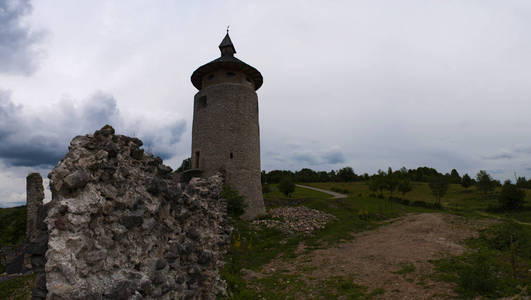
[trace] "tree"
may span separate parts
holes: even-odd
[[[341,182],[342,181],[346,182],[355,181],[357,177],[357,176],[351,167],[345,167],[337,171],[337,176]]]
[[[525,192],[517,187],[517,186],[512,184],[508,179],[503,185],[498,200],[501,207],[505,209],[517,209],[523,207],[525,200]]]
[[[369,189],[372,191],[379,191],[381,197],[383,197],[383,192],[386,188],[386,185],[385,174],[383,171],[379,170],[377,175],[373,175],[369,182]]]
[[[493,191],[495,187],[495,184],[490,175],[484,170],[481,170],[477,173],[476,178],[477,182],[476,185],[478,189],[479,190],[484,193],[485,196],[487,196],[489,192]]]
[[[462,177],[461,184],[465,189],[467,189],[474,184],[473,179],[467,174],[466,174]]]
[[[295,185],[292,180],[291,177],[283,177],[278,185],[278,187],[279,191],[286,195],[286,196],[291,197],[291,195],[295,190]]]
[[[461,182],[461,178],[459,174],[456,169],[452,169],[450,175],[450,177],[451,183],[458,184]]]
[[[411,191],[412,190],[412,186],[408,178],[401,180],[398,185],[398,191],[402,193],[403,197],[405,197],[405,194]]]
[[[430,178],[429,182],[429,186],[432,192],[432,193],[436,198],[436,202],[439,206],[441,202],[440,200],[446,193],[449,187],[449,183],[447,177],[446,177],[442,175],[437,175],[439,176],[434,176]]]
[[[389,189],[389,191],[392,197],[394,191],[396,190],[398,183],[396,176],[395,177],[392,170],[390,166],[388,169],[387,175],[385,177],[385,186],[388,191]]]

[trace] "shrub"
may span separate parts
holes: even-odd
[[[263,184],[262,187],[262,193],[266,194],[271,192],[271,188],[270,188],[269,184]]]
[[[286,196],[291,197],[291,195],[295,190],[295,185],[292,180],[291,177],[283,177],[278,185],[278,187],[279,191],[286,195]]]
[[[480,170],[476,176],[477,183],[476,185],[478,190],[482,191],[483,192],[485,196],[490,192],[494,190],[495,186],[495,182],[487,172],[483,170]]]
[[[227,200],[227,212],[229,216],[235,218],[239,218],[244,213],[246,206],[244,199],[244,197],[240,195],[237,191],[233,189],[228,185],[224,185],[223,190],[221,196]]]
[[[500,194],[498,200],[500,207],[504,209],[516,209],[520,208],[524,205],[525,201],[525,192],[517,187],[517,186],[510,183],[510,181],[506,181],[503,186]]]
[[[491,258],[480,252],[469,257],[469,262],[457,270],[458,282],[461,289],[463,289],[464,294],[468,296],[485,295],[489,295],[494,293],[499,283],[498,282],[496,275],[498,273],[494,265],[490,262]]]
[[[349,190],[341,188],[335,187],[331,187],[330,190],[338,193],[348,194],[349,192]]]
[[[413,206],[422,207],[427,207],[427,203],[424,201],[416,200],[418,201],[414,201],[411,205]]]
[[[429,182],[429,186],[432,192],[432,193],[436,198],[436,202],[440,207],[440,202],[442,197],[444,197],[444,196],[448,190],[449,186],[449,182],[447,178],[445,176],[437,175],[439,176],[434,176],[430,178]]]
[[[398,187],[399,192],[401,192],[403,196],[406,196],[404,195],[412,190],[412,186],[409,180],[410,179],[404,179],[399,182]]]
[[[461,184],[465,189],[467,189],[474,184],[474,183],[471,177],[467,174],[466,174],[462,177]]]

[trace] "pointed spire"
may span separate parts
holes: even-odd
[[[222,56],[233,56],[236,52],[236,51],[228,33],[228,29],[227,28],[227,33],[219,46],[220,51]]]

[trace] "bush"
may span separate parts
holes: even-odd
[[[483,170],[480,170],[476,176],[477,183],[476,185],[478,190],[482,192],[485,196],[489,194],[488,193],[493,191],[495,187],[495,182],[487,172]]]
[[[390,201],[404,205],[408,206],[409,204],[410,206],[410,201],[406,199],[404,199],[397,197],[389,197],[389,201]]]
[[[477,295],[492,295],[496,290],[498,283],[497,277],[498,270],[496,270],[495,265],[490,262],[491,258],[487,255],[480,252],[469,257],[468,262],[458,269],[457,273],[459,286],[467,296],[473,297]]]
[[[262,187],[262,193],[265,194],[269,193],[271,192],[271,188],[270,188],[269,184],[263,184]]]
[[[517,186],[510,183],[510,181],[506,181],[503,186],[500,194],[498,200],[500,207],[504,209],[517,209],[523,207],[525,200],[525,192],[517,187]]]
[[[411,204],[412,206],[423,207],[427,208],[428,207],[428,203],[424,202],[426,201],[422,201],[416,200],[418,201],[415,201]]]
[[[335,187],[331,187],[330,190],[338,193],[347,194],[349,193],[349,190],[341,188]]]
[[[279,191],[286,195],[286,196],[291,197],[291,195],[295,190],[295,185],[290,177],[285,177],[284,176],[278,185],[278,187]]]
[[[436,203],[440,206],[441,198],[445,195],[448,190],[449,186],[449,182],[447,178],[444,176],[438,175],[430,178],[429,182],[429,186],[432,192],[436,199]]]
[[[227,200],[227,212],[229,216],[235,218],[239,218],[244,212],[247,205],[244,200],[244,197],[239,194],[238,191],[234,190],[228,185],[224,185],[223,190],[221,196]]]

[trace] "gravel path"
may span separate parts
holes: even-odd
[[[318,188],[302,185],[296,184],[297,187],[299,187],[313,190],[325,193],[334,196],[331,198],[346,198],[347,196],[347,195],[335,192],[328,190]]]
[[[316,285],[332,278],[354,276],[354,283],[367,287],[369,292],[379,289],[384,293],[375,297],[375,299],[441,299],[454,297],[454,285],[431,278],[434,266],[430,261],[453,255],[460,255],[467,250],[462,244],[467,238],[477,235],[477,230],[488,226],[490,222],[470,220],[462,217],[438,213],[409,214],[376,229],[356,234],[355,239],[329,248],[318,249],[302,255],[293,260],[276,259],[263,268],[260,276],[269,275],[275,270],[282,270],[288,274],[293,274],[308,281],[310,285]],[[294,299],[302,299],[315,298],[311,291],[295,294]]]

